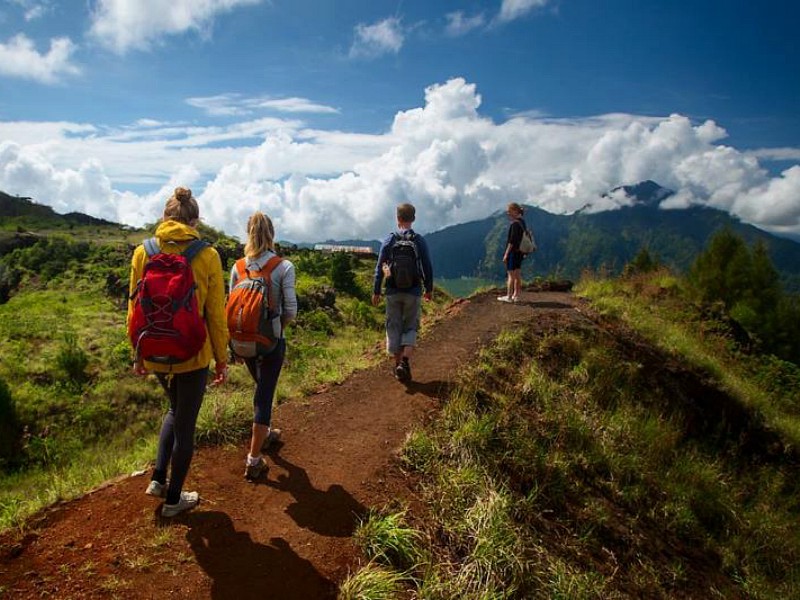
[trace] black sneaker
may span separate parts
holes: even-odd
[[[411,381],[412,378],[410,366],[409,359],[404,357],[402,360],[402,364],[404,368],[406,379],[406,381]]]
[[[261,477],[264,473],[265,474],[268,468],[267,464],[263,457],[259,457],[258,464],[252,465],[246,463],[246,467],[244,475],[245,479],[249,481],[254,481]]]
[[[408,359],[404,357],[401,362],[396,366],[395,373],[398,380],[402,382],[407,382],[411,380],[411,371]]]

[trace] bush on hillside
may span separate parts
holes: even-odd
[[[705,304],[722,303],[727,313],[737,321],[749,332],[759,339],[764,349],[783,359],[800,364],[800,310],[797,299],[787,295],[782,289],[779,274],[769,257],[767,249],[763,242],[758,242],[752,249],[730,229],[723,229],[712,238],[707,247],[697,258],[690,271],[689,279],[699,299]]]
[[[11,294],[19,283],[19,272],[14,268],[1,262],[0,263],[0,304],[6,303],[9,299]]]
[[[56,356],[56,365],[61,372],[71,381],[77,383],[81,383],[86,379],[86,375],[85,371],[89,362],[89,358],[86,352],[78,345],[77,336],[73,333],[65,333],[61,345]]]
[[[10,391],[4,380],[0,379],[0,471],[5,470],[6,466],[11,463],[17,453],[18,439],[19,432],[15,404]]]
[[[335,289],[356,297],[360,296],[362,292],[356,281],[355,274],[353,268],[353,262],[350,255],[344,252],[334,252],[331,258],[329,272],[328,274]]]

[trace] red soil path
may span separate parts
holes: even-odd
[[[404,386],[390,376],[388,363],[356,373],[330,390],[278,407],[273,421],[284,431],[284,441],[270,453],[268,477],[253,485],[243,480],[244,447],[200,447],[195,455],[185,489],[199,491],[202,499],[199,508],[168,521],[159,517],[161,502],[143,493],[149,479],[145,476],[128,477],[74,500],[48,509],[32,520],[23,539],[10,533],[0,537],[0,597],[23,598],[230,598],[335,599],[338,586],[361,559],[351,537],[358,520],[370,507],[383,507],[387,502],[413,499],[413,494],[395,459],[408,431],[434,414],[445,397],[459,368],[502,329],[524,321],[539,321],[543,327],[562,319],[582,318],[576,307],[578,300],[568,293],[527,291],[517,305],[501,304],[491,294],[456,303],[422,341],[412,363],[414,382]]]

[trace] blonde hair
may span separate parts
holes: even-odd
[[[271,219],[266,215],[258,211],[249,217],[247,225],[247,233],[248,237],[244,251],[247,258],[256,258],[268,250],[274,251],[274,228]]]
[[[415,208],[412,204],[408,203],[404,203],[397,206],[396,213],[396,217],[398,221],[409,223],[414,222],[415,218]]]
[[[163,220],[174,220],[189,225],[193,225],[199,218],[199,206],[190,189],[182,187],[176,187],[173,194],[166,202],[163,215]]]
[[[524,210],[522,206],[520,204],[513,202],[512,202],[507,205],[507,211],[512,211],[522,215],[524,214]]]

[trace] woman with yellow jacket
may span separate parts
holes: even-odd
[[[192,459],[196,421],[205,391],[211,359],[215,360],[215,375],[212,385],[224,383],[227,377],[227,352],[228,334],[224,311],[225,301],[222,265],[217,251],[208,245],[193,258],[191,266],[196,285],[196,295],[199,311],[205,322],[206,332],[204,345],[196,355],[183,362],[172,364],[144,361],[137,357],[134,369],[138,375],[146,375],[149,371],[155,373],[169,397],[170,407],[162,422],[155,467],[146,494],[165,498],[162,515],[170,518],[199,504],[199,494],[195,492],[183,492],[182,488]],[[166,203],[162,221],[155,233],[159,253],[179,254],[200,237],[195,228],[199,222],[199,206],[189,189],[178,187]],[[143,244],[135,249],[132,259],[130,283],[131,298],[134,296],[149,256]],[[130,301],[127,318],[130,325],[134,309],[134,302]],[[168,467],[172,467],[168,483],[167,477]]]

